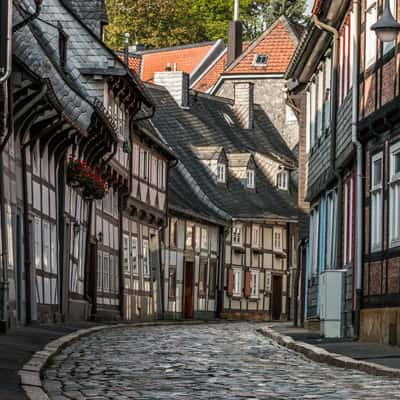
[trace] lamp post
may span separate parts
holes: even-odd
[[[383,42],[390,42],[395,41],[400,30],[400,25],[397,21],[393,16],[391,12],[390,7],[389,0],[384,0],[384,6],[382,14],[376,23],[371,26],[371,30],[375,31],[379,39]]]

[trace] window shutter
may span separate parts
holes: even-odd
[[[249,271],[245,271],[245,281],[244,294],[246,298],[250,297],[251,293],[251,272]]]
[[[233,278],[233,272],[232,268],[229,268],[227,271],[227,295],[230,297],[234,296],[233,295],[233,283],[234,285]]]

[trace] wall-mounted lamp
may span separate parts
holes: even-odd
[[[400,25],[397,21],[393,16],[391,12],[390,7],[389,0],[384,0],[384,6],[383,11],[381,16],[376,23],[371,26],[371,30],[375,31],[379,39],[383,42],[390,42],[395,41],[400,30]]]
[[[103,232],[99,232],[98,235],[98,242],[102,243],[103,241]]]

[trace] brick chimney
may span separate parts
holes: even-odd
[[[234,7],[234,20],[229,22],[228,42],[227,57],[227,62],[228,66],[233,62],[241,55],[243,46],[242,39],[243,31],[242,24],[239,19],[239,0],[235,0]]]
[[[154,75],[154,83],[165,87],[180,107],[185,108],[189,108],[189,76],[187,73],[180,71],[165,71],[163,72],[156,72]]]
[[[252,129],[254,122],[254,84],[250,82],[236,82],[234,85],[234,104],[233,108],[236,115],[240,122],[241,126],[245,129]]]

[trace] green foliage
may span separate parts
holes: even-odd
[[[211,40],[226,39],[228,30],[228,25],[233,13],[233,0],[106,0],[110,24],[106,27],[105,34],[106,41],[109,46],[116,49],[122,49],[126,32],[131,33],[131,43],[139,42],[149,48],[165,47]],[[296,21],[302,22],[305,18],[306,0],[240,0],[241,18],[244,28],[245,39],[253,39],[274,22],[279,16],[284,15]]]

